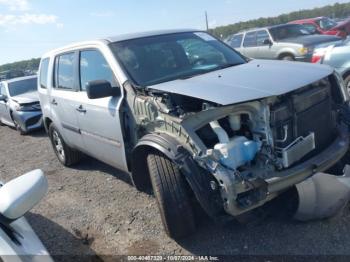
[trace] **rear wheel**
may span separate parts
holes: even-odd
[[[61,135],[56,127],[52,122],[49,128],[49,136],[55,153],[57,157],[62,164],[66,166],[70,166],[80,161],[82,154],[82,153],[69,147],[64,141]]]
[[[189,187],[187,183],[177,167],[172,161],[160,153],[155,153],[147,156],[147,162],[154,193],[156,197],[161,217],[165,231],[170,237],[178,239],[194,233],[196,227],[195,224],[194,214],[189,195]]]

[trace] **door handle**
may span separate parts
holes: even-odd
[[[76,109],[77,111],[81,113],[86,113],[86,109],[83,109],[85,108],[81,105],[77,108]]]
[[[56,105],[58,105],[57,101],[54,99],[51,101],[51,104]]]

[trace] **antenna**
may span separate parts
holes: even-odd
[[[207,32],[209,30],[208,19],[207,11],[205,11],[205,15],[206,27]]]

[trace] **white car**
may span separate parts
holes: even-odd
[[[30,210],[43,198],[47,191],[48,187],[47,179],[46,179],[41,170],[35,170],[4,184],[0,183],[0,259],[5,262],[10,261],[52,261],[52,260],[48,252],[29,224],[23,216]]]

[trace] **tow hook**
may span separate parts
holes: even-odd
[[[317,173],[306,180],[296,185],[298,196],[298,207],[296,212],[294,218],[301,221],[306,221],[327,218],[333,216],[343,209],[350,199],[350,166],[346,165],[344,169],[344,176],[339,176],[323,173]]]

